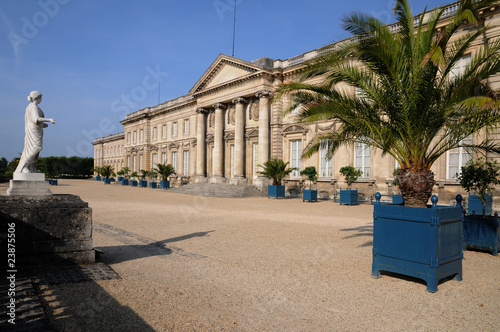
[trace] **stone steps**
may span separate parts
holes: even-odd
[[[169,191],[179,193],[201,196],[218,197],[234,197],[238,198],[249,197],[267,197],[267,194],[260,191],[253,186],[249,185],[237,185],[221,184],[199,183],[189,183],[189,184],[169,189]]]

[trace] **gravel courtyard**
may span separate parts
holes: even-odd
[[[330,201],[303,203],[301,199],[278,200],[263,198],[217,198],[193,196],[146,188],[125,187],[118,184],[107,185],[93,180],[62,180],[51,188],[54,194],[75,194],[88,202],[93,211],[93,231],[94,247],[105,253],[100,259],[118,273],[121,279],[65,284],[41,287],[42,294],[59,331],[477,331],[500,331],[500,258],[484,252],[464,251],[463,281],[448,280],[440,284],[438,293],[428,293],[424,281],[393,275],[384,274],[380,279],[371,278],[373,222],[372,217],[373,205],[341,206]]]

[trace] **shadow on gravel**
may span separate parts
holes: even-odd
[[[345,237],[343,239],[347,239],[359,237],[370,237],[372,241],[369,241],[359,246],[362,247],[366,247],[373,246],[373,235],[374,229],[373,224],[370,224],[362,226],[353,228],[348,228],[342,229],[339,231],[347,232],[351,232],[352,234]]]
[[[49,239],[55,243],[64,239],[54,238],[42,230],[30,226],[19,217],[10,216],[0,212],[0,252],[3,259],[0,284],[0,331],[47,331],[155,331],[143,319],[127,306],[121,304],[95,281],[121,278],[112,269],[102,263],[79,265],[66,260],[56,254],[34,255],[31,234],[43,239]],[[9,238],[16,240],[8,253],[15,254],[15,260],[7,261],[7,242]],[[127,291],[118,279],[113,286],[115,294]],[[16,234],[15,239],[7,234]],[[16,233],[11,232],[14,228]]]
[[[203,258],[206,256],[188,252],[182,249],[169,245],[167,248],[167,244],[188,240],[197,237],[204,237],[215,231],[198,232],[159,241],[154,241],[153,239],[142,236],[138,234],[132,233],[110,225],[100,223],[96,223],[94,227],[95,231],[111,237],[125,245],[117,246],[97,247],[97,249],[103,253],[103,261],[108,264],[114,264],[132,260],[140,259],[149,257],[158,256],[164,257],[173,254],[181,255],[192,258]]]

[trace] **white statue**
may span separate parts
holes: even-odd
[[[28,101],[31,102],[26,109],[25,118],[25,138],[24,149],[17,168],[16,168],[15,173],[38,173],[37,166],[38,157],[43,145],[43,128],[49,127],[45,122],[55,123],[54,119],[48,118],[44,118],[44,114],[38,105],[42,100],[42,94],[37,91],[32,91],[28,97]]]

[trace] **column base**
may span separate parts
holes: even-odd
[[[253,185],[258,189],[261,191],[266,191],[268,186],[272,183],[271,179],[268,178],[263,176],[258,176],[256,180],[255,178],[253,181]]]
[[[209,182],[212,184],[217,184],[226,183],[226,179],[222,176],[221,175],[217,176],[217,175],[213,177],[211,177]]]
[[[247,179],[242,176],[233,176],[235,177],[231,178],[230,183],[232,185],[246,185],[248,183]]]
[[[206,183],[208,182],[208,178],[206,176],[202,175],[196,175],[194,179],[194,182],[197,183]]]

